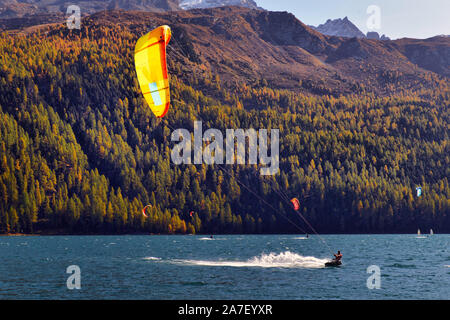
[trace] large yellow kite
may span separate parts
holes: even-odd
[[[140,38],[135,47],[135,65],[138,79],[141,90],[145,98],[153,113],[159,118],[164,117],[169,108],[170,102],[170,95],[169,84],[166,60],[166,47],[171,37],[171,30],[169,26],[163,25],[153,30]]]

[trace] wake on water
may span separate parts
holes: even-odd
[[[245,261],[207,260],[199,260],[177,259],[171,260],[168,262],[172,263],[185,265],[206,266],[245,267],[276,268],[323,268],[328,259],[322,259],[310,256],[304,256],[288,251],[277,254],[277,253],[262,254],[259,256],[253,257]]]
[[[198,240],[207,241],[224,241],[228,239],[224,238],[219,238],[201,237],[203,238],[198,238]],[[242,240],[240,239],[235,239],[238,240]]]
[[[161,258],[155,257],[146,257],[142,259],[147,260],[159,260],[157,261],[161,260]]]

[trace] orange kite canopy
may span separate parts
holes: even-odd
[[[169,26],[163,25],[153,30],[140,38],[135,47],[135,65],[138,79],[141,90],[145,98],[153,113],[158,117],[164,117],[168,110],[170,105],[170,94],[166,58],[166,47],[170,40],[171,36],[171,30]]]
[[[142,213],[147,219],[148,217],[148,215],[146,213],[146,209],[148,208],[152,208],[152,207],[150,204],[146,206],[142,209]]]
[[[297,211],[300,209],[300,204],[298,199],[296,198],[294,198],[289,201],[292,203],[293,207],[294,210]]]

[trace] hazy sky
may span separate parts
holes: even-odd
[[[370,14],[367,13],[367,8],[371,5],[375,5],[379,7],[380,11],[380,29],[375,29],[380,35],[385,34],[392,39],[407,37],[414,38],[426,38],[442,34],[450,35],[450,0],[255,0],[259,7],[273,11],[287,11],[292,13],[300,20],[306,24],[316,26],[323,23],[328,19],[344,18],[346,16],[365,34],[368,30],[367,24]]]

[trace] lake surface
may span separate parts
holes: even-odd
[[[338,268],[325,268],[324,264],[331,256],[329,249],[317,236],[311,236],[307,239],[301,235],[218,235],[211,239],[207,236],[169,236],[159,235],[137,236],[0,236],[0,299],[290,299],[450,299],[450,235],[437,235],[422,238],[412,235],[326,235],[322,237],[332,250],[341,250],[343,254],[343,265]],[[68,290],[66,282],[71,275],[65,271],[71,265],[80,266],[81,289]],[[380,289],[368,289],[367,280],[372,274],[367,273],[367,268],[373,264],[380,268]]]

